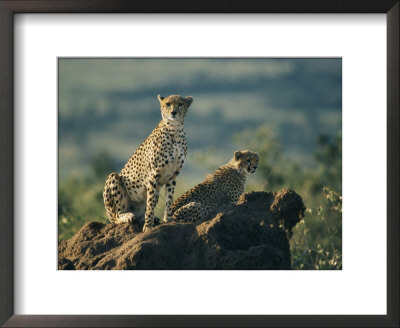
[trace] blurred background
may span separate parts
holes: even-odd
[[[259,152],[261,161],[257,173],[248,179],[247,191],[257,190],[276,191],[283,187],[291,188],[301,195],[307,208],[304,220],[295,228],[291,244],[294,269],[342,269],[341,243],[342,141],[341,137],[342,109],[342,59],[202,59],[86,59],[60,58],[58,64],[59,109],[58,113],[59,199],[59,240],[71,237],[85,222],[93,220],[107,223],[102,197],[102,191],[106,177],[112,171],[119,172],[130,156],[155,127],[161,118],[157,94],[164,96],[176,94],[195,98],[184,123],[188,141],[188,154],[183,168],[177,180],[176,198],[185,191],[203,180],[204,176],[229,161],[235,150],[247,149]],[[155,215],[162,217],[164,206],[163,191]]]

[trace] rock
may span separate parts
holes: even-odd
[[[243,194],[236,205],[217,214],[210,220],[198,224],[184,223],[174,223],[162,224],[142,234],[140,226],[128,223],[116,225],[93,222],[86,223],[72,238],[59,243],[59,270],[81,269],[115,269],[119,270],[134,269],[165,269],[169,270],[182,269],[236,269],[291,269],[291,259],[289,243],[293,228],[302,218],[305,209],[301,197],[292,190],[283,189],[278,192],[253,192]]]

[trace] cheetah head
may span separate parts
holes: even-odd
[[[182,124],[186,115],[188,108],[192,103],[194,99],[190,96],[186,97],[182,97],[178,95],[171,95],[167,97],[162,97],[158,94],[158,99],[160,103],[162,116],[164,122],[170,125],[178,125]]]
[[[254,174],[257,168],[258,163],[259,161],[259,157],[257,153],[250,151],[246,150],[242,150],[240,151],[236,151],[234,154],[233,160],[235,164],[238,168],[243,170],[245,172],[250,174]]]

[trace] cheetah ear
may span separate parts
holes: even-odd
[[[158,94],[158,99],[161,104],[162,100],[164,100],[165,97],[163,97],[159,95]]]
[[[185,99],[187,103],[188,108],[192,103],[193,101],[193,97],[191,96],[187,96]]]
[[[235,160],[239,160],[241,157],[242,156],[242,152],[240,151],[236,151],[235,150],[234,155]]]

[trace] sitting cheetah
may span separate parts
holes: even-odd
[[[234,157],[226,164],[217,169],[214,173],[207,176],[205,180],[188,191],[178,198],[172,205],[173,219],[182,222],[196,222],[207,218],[217,210],[236,203],[241,195],[244,191],[246,179],[249,174],[254,174],[258,165],[259,157],[256,153],[246,150],[234,152]]]
[[[171,207],[177,176],[182,168],[187,151],[186,138],[183,128],[185,116],[189,107],[193,103],[193,98],[189,96],[185,98],[178,95],[172,95],[165,98],[158,95],[161,108],[162,120],[142,144],[138,148],[125,165],[119,174],[111,173],[106,180],[103,195],[104,202],[108,218],[113,223],[129,222],[133,220],[144,221],[143,232],[154,225],[154,210],[158,201],[160,188],[165,184],[165,192],[166,206],[164,214],[164,222],[169,222],[172,216]]]

